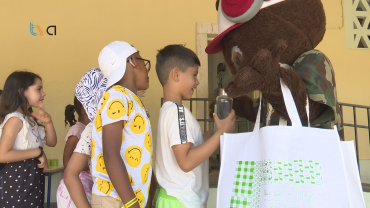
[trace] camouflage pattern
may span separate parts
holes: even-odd
[[[317,50],[311,50],[302,54],[295,62],[292,67],[293,70],[297,72],[304,82],[306,86],[307,93],[311,101],[317,102],[327,106],[324,110],[315,120],[311,121],[311,126],[314,127],[329,129],[333,129],[336,124],[341,138],[344,139],[344,134],[341,110],[338,103],[336,89],[335,76],[331,62],[323,53]],[[262,117],[261,119],[262,125],[279,125],[279,116],[273,111],[268,103],[264,102],[262,104],[261,113]],[[256,110],[258,109],[259,99],[257,99],[254,104]],[[270,117],[270,119],[266,118]]]

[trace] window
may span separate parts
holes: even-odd
[[[346,43],[348,48],[352,48],[369,49],[370,47],[370,0],[345,0],[344,3],[345,20],[346,34]]]

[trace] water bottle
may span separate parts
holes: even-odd
[[[233,104],[233,99],[227,96],[227,95],[224,89],[220,87],[219,91],[219,95],[216,99],[215,104],[214,111],[217,115],[220,120],[222,120],[226,118],[231,112]],[[215,122],[214,127],[214,132],[218,131],[217,130],[217,127]]]

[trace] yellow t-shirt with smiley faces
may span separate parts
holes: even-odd
[[[139,200],[140,207],[145,207],[147,202],[151,179],[152,171],[152,153],[153,151],[151,135],[152,135],[150,122],[145,108],[139,97],[129,90],[119,85],[115,85],[104,94],[101,100],[93,126],[92,137],[91,157],[92,173],[94,180],[92,194],[102,196],[108,196],[120,200],[118,195],[111,182],[104,163],[104,156],[102,146],[102,126],[124,120],[124,126],[122,130],[122,142],[120,154],[126,166],[133,190]]]

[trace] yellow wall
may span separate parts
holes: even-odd
[[[0,39],[0,61],[1,65],[0,88],[4,85],[7,76],[15,70],[26,69],[39,74],[43,78],[45,90],[47,95],[45,99],[45,108],[52,116],[58,137],[58,145],[54,148],[45,148],[48,158],[62,159],[63,151],[65,143],[64,138],[68,130],[64,126],[64,109],[66,105],[73,102],[74,87],[85,72],[91,68],[98,67],[97,57],[101,49],[110,42],[117,40],[127,41],[140,51],[143,58],[150,59],[152,64],[152,71],[150,71],[150,87],[143,101],[150,113],[153,130],[153,135],[156,135],[157,122],[162,94],[162,89],[155,72],[155,57],[158,50],[169,44],[183,44],[195,51],[196,47],[196,22],[216,22],[215,0],[197,0],[185,1],[163,0],[137,0],[133,1],[121,0],[100,1],[96,0],[62,1],[52,1],[40,0],[26,1],[15,0],[13,1],[0,1],[0,26],[1,30]],[[30,22],[37,25],[57,25],[57,36],[31,36],[30,31]]]
[[[144,58],[152,60],[152,70],[150,74],[150,87],[143,101],[150,113],[154,136],[155,135],[162,91],[154,70],[156,51],[168,44],[184,44],[195,51],[196,47],[196,22],[206,22],[213,23],[217,22],[215,7],[215,0],[191,0],[185,1],[163,0],[144,0],[129,1],[121,0],[99,1],[95,0],[63,1],[52,1],[40,0],[26,1],[14,0],[12,1],[0,1],[0,61],[1,65],[0,86],[4,84],[6,78],[13,70],[26,69],[39,74],[43,78],[46,93],[45,108],[52,116],[58,135],[58,144],[56,148],[46,148],[48,157],[62,159],[63,149],[65,144],[64,139],[67,130],[64,126],[64,107],[68,104],[73,102],[74,87],[83,74],[90,68],[98,67],[97,58],[100,51],[105,45],[114,40],[123,40],[132,44],[139,50]],[[335,69],[339,101],[370,106],[370,99],[366,92],[368,80],[370,76],[369,64],[370,50],[352,49],[347,49],[345,41],[345,29],[343,25],[341,0],[323,0],[328,21],[328,28],[323,41],[317,48],[322,51],[329,57]],[[39,26],[50,25],[57,25],[57,36],[32,36],[29,31],[30,22]],[[360,154],[363,159],[370,158],[369,146],[366,132],[360,132],[361,144]],[[349,140],[354,129],[346,129],[346,135]],[[360,123],[365,124],[367,118],[361,114]],[[345,116],[345,121],[351,122],[351,116]]]
[[[368,86],[370,74],[370,49],[351,49],[346,47],[346,25],[343,24],[345,16],[344,15],[344,9],[341,4],[342,0],[323,0],[323,2],[327,18],[327,29],[324,39],[317,48],[326,54],[331,61],[335,71],[338,98],[339,102],[349,103],[370,106],[370,97],[367,92],[369,88]],[[369,133],[367,129],[359,129],[358,131],[360,159],[370,159],[369,137]],[[343,107],[344,122],[353,124],[353,108]],[[366,110],[357,110],[357,120],[358,124],[367,126],[367,117]],[[354,129],[350,127],[345,127],[345,134],[346,140],[354,140]]]

